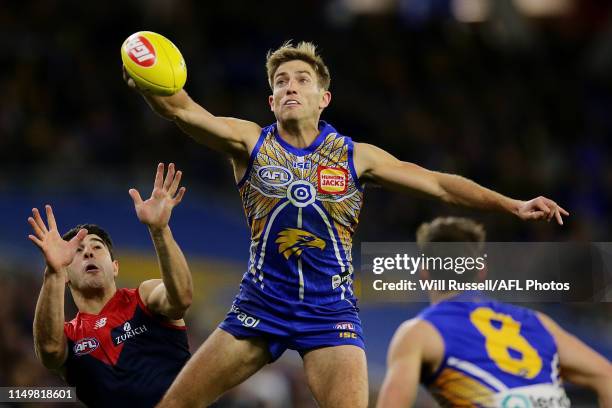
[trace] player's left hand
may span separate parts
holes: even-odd
[[[179,189],[179,185],[182,175],[182,171],[175,171],[175,165],[170,163],[164,179],[164,164],[159,162],[155,178],[154,187],[150,198],[145,201],[143,201],[138,191],[133,188],[128,191],[133,200],[138,219],[152,229],[163,229],[168,225],[171,214],[173,208],[180,203],[186,190],[184,186]]]
[[[545,197],[540,196],[536,198],[528,201],[521,202],[518,208],[518,216],[524,220],[544,220],[549,221],[555,218],[559,225],[563,225],[563,221],[562,216],[569,216],[569,213],[555,202]]]

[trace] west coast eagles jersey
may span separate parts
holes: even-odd
[[[240,300],[258,300],[281,309],[294,305],[335,310],[356,308],[352,285],[352,262],[351,255],[352,241],[363,199],[363,190],[359,183],[353,163],[353,143],[351,139],[341,135],[329,124],[320,121],[318,138],[305,149],[294,148],[280,137],[275,124],[264,128],[252,153],[246,173],[238,185],[244,209],[251,232],[251,239],[249,263],[241,285]]]
[[[534,311],[516,306],[493,301],[476,292],[465,292],[454,298],[429,307],[421,313],[420,318],[432,324],[443,338],[445,349],[444,359],[437,371],[431,378],[424,379],[429,390],[443,407],[483,407],[526,408],[547,407],[552,408],[569,407],[570,403],[560,383],[557,348],[552,336],[542,324]]]

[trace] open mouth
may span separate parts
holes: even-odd
[[[85,271],[88,272],[99,272],[99,268],[95,265],[94,264],[90,264],[86,266]]]
[[[296,100],[289,100],[284,103],[284,106],[298,106],[301,104]]]

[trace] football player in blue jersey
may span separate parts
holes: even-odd
[[[411,407],[417,396],[419,383],[423,383],[442,406],[515,407],[569,407],[570,403],[560,381],[565,380],[596,391],[601,407],[612,407],[612,364],[573,335],[564,330],[545,314],[520,307],[495,301],[476,291],[429,291],[432,305],[415,318],[402,324],[395,333],[389,349],[387,373],[378,400],[378,408]],[[484,228],[472,220],[447,216],[419,226],[416,243],[427,256],[447,256],[450,248],[438,246],[435,242],[455,242],[463,248],[454,248],[454,255],[473,257],[480,256],[485,238]],[[483,279],[484,270],[463,274],[473,281]],[[436,271],[423,271],[425,279],[437,277]]]
[[[560,223],[567,212],[550,199],[539,197],[528,201],[514,200],[480,186],[462,177],[428,170],[400,160],[374,145],[354,142],[320,119],[322,112],[331,102],[329,71],[312,43],[303,42],[295,46],[288,42],[267,56],[266,67],[271,94],[267,100],[277,122],[264,128],[251,121],[213,115],[189,97],[184,90],[166,98],[141,92],[153,111],[170,120],[197,142],[229,155],[251,233],[251,243],[248,266],[238,294],[226,318],[188,363],[162,402],[162,406],[190,406],[210,404],[228,389],[240,383],[288,349],[295,349],[302,355],[308,383],[320,407],[366,407],[368,399],[367,370],[360,320],[352,285],[353,268],[351,254],[352,240],[362,203],[364,183],[376,183],[399,191],[418,192],[452,203],[513,214],[524,220],[555,219]],[[131,88],[137,87],[124,70],[124,79]]]
[[[182,173],[170,164],[164,180],[164,166],[161,162],[157,169],[153,191],[150,198],[144,202],[136,189],[130,190],[138,219],[148,227],[158,258],[162,279],[153,279],[142,282],[137,289],[117,289],[115,279],[119,271],[119,262],[115,259],[111,238],[102,228],[92,224],[79,225],[60,237],[51,205],[46,206],[46,225],[37,209],[32,209],[33,215],[27,219],[34,233],[28,237],[42,251],[46,264],[44,278],[35,313],[33,330],[36,355],[47,368],[59,371],[69,384],[76,387],[77,397],[89,407],[123,406],[138,407],[152,407],[158,402],[190,356],[183,317],[192,300],[192,280],[188,264],[173,236],[168,224],[173,208],[181,202],[185,191],[184,187],[179,188]],[[71,322],[64,322],[64,295],[67,284],[79,312]]]

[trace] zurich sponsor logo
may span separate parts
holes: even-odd
[[[95,338],[85,338],[76,342],[73,348],[75,355],[79,356],[91,353],[92,352],[99,347],[99,341]]]
[[[258,174],[259,178],[265,183],[270,185],[279,186],[285,185],[292,181],[293,175],[286,169],[282,167],[278,166],[271,166],[264,166],[259,169]]]
[[[148,328],[143,323],[141,326],[135,327],[131,326],[130,322],[125,322],[122,328],[123,332],[119,331],[119,328],[114,329],[112,336],[113,336],[113,342],[116,347],[130,339],[131,339],[148,332]]]

